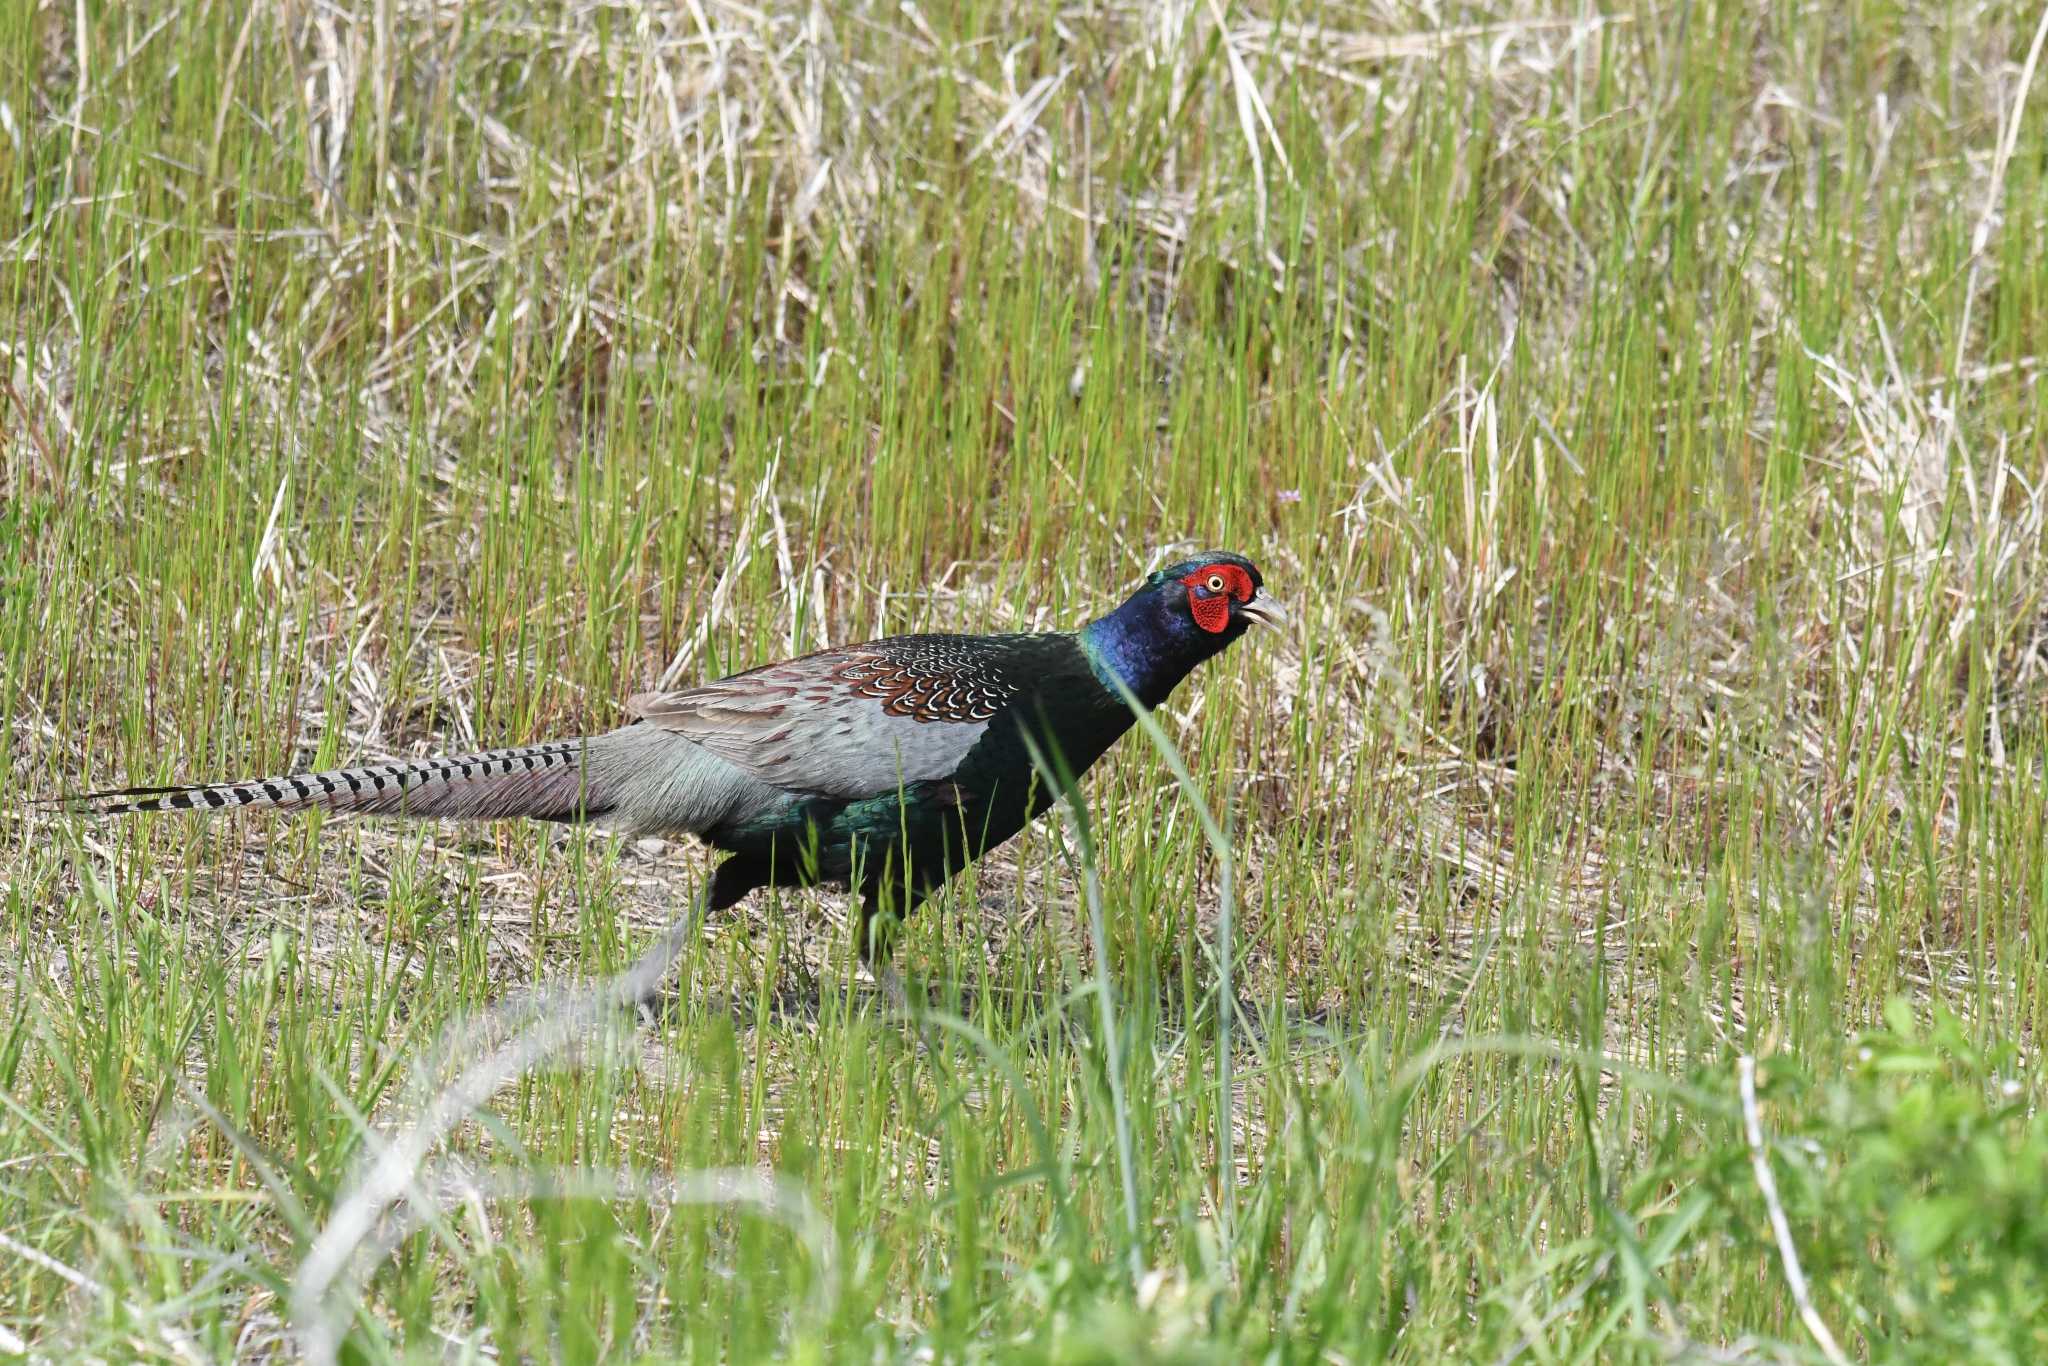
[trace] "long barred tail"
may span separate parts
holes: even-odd
[[[208,810],[255,807],[285,811],[318,810],[426,817],[486,819],[523,816],[559,820],[593,818],[605,814],[604,794],[588,780],[589,740],[577,739],[470,754],[216,784],[118,789],[77,795],[56,803],[71,810],[107,815],[168,810]]]

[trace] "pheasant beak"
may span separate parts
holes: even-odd
[[[1253,623],[1279,631],[1284,630],[1289,615],[1276,599],[1265,596],[1260,596],[1239,605],[1239,611]]]

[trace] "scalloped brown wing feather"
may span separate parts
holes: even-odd
[[[903,785],[949,778],[1003,706],[1022,689],[1000,666],[1001,637],[910,636],[811,654],[678,692],[637,694],[627,702],[628,712],[643,723],[678,733],[728,762],[786,791],[856,799],[889,793]]]

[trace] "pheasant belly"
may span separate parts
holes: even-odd
[[[910,784],[882,795],[857,799],[791,796],[770,809],[708,833],[710,843],[759,865],[769,881],[784,885],[843,884],[868,890],[889,882],[914,887],[918,895],[927,894],[990,848],[1011,837],[1048,803],[1029,799],[1021,782],[1014,798],[1005,792],[977,791],[946,779]]]

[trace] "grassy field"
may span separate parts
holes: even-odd
[[[348,1359],[1691,1360],[2038,1360],[2048,1353],[2048,1074],[2048,600],[2048,100],[2034,0],[1216,5],[470,4],[440,0],[44,0],[0,9],[0,957],[0,1348],[52,1360],[295,1358],[321,1321],[346,1329]],[[617,724],[626,694],[883,632],[1070,627],[1114,603],[1162,556],[1214,544],[1253,555],[1299,627],[1239,645],[1160,715],[1193,783],[1135,733],[1090,778],[1085,815],[1045,818],[908,928],[898,961],[940,1011],[935,1055],[877,1008],[834,894],[761,895],[688,946],[676,1009],[652,1028],[601,1030],[506,1086],[427,1154],[414,1184],[309,1305],[307,1254],[501,1003],[623,969],[679,914],[707,863],[696,847],[545,828],[273,819],[92,821],[28,804],[87,787],[231,776],[541,739]]]

